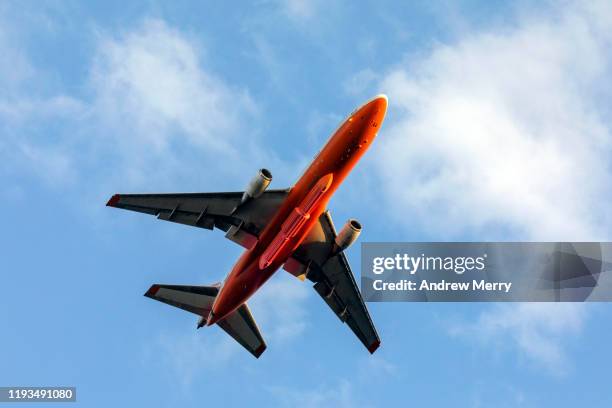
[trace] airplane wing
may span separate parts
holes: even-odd
[[[349,264],[343,252],[333,254],[336,232],[330,215],[327,210],[321,216],[303,243],[297,248],[289,262],[295,264],[289,266],[290,272],[297,276],[303,276],[298,267],[296,272],[296,265],[304,265],[302,271],[309,280],[315,282],[314,288],[341,321],[347,324],[371,354],[380,346],[380,340],[358,288]]]
[[[118,208],[154,215],[159,219],[212,230],[215,227],[224,231],[228,232],[227,237],[243,246],[248,247],[252,246],[256,240],[259,233],[271,219],[290,190],[267,190],[259,197],[240,205],[243,192],[201,193],[163,194],[115,194],[106,205]]]
[[[207,286],[188,286],[155,284],[146,292],[145,296],[190,312],[200,316],[204,319],[209,315],[215,298],[219,290],[219,285]],[[246,303],[244,303],[235,311],[216,324],[252,354],[258,358],[266,350],[266,345]],[[199,319],[198,328],[202,326],[205,320]]]

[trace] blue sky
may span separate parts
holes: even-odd
[[[240,191],[260,166],[273,170],[275,188],[289,186],[344,116],[379,91],[389,94],[390,111],[376,143],[329,204],[337,223],[354,216],[365,226],[361,241],[460,240],[609,240],[612,221],[609,200],[612,195],[611,138],[612,8],[605,2],[424,2],[402,5],[391,2],[326,2],[315,0],[261,1],[230,6],[217,2],[3,2],[0,6],[0,231],[3,295],[0,302],[0,385],[75,385],[78,389],[78,406],[203,406],[376,406],[394,405],[479,407],[610,406],[608,379],[611,311],[607,304],[370,304],[370,310],[382,339],[382,347],[370,357],[310,288],[281,271],[251,301],[269,348],[258,361],[216,328],[195,330],[196,317],[142,297],[151,283],[204,284],[221,280],[241,251],[218,232],[197,230],[103,207],[113,192]],[[347,250],[355,271],[359,274],[359,247]]]

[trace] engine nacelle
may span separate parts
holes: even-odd
[[[263,168],[258,171],[258,173],[249,183],[246,188],[241,200],[242,204],[251,198],[258,198],[266,189],[272,181],[272,175],[270,171],[264,168]]]
[[[338,249],[338,252],[343,251],[356,241],[361,232],[362,228],[361,224],[357,220],[353,219],[349,219],[342,228],[337,235],[335,239],[335,243]]]

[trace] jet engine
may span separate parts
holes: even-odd
[[[360,234],[362,229],[361,224],[355,219],[349,219],[342,228],[337,235],[335,239],[335,243],[337,247],[339,252],[344,250],[354,243]]]
[[[252,198],[258,198],[266,189],[269,185],[272,179],[272,175],[270,171],[262,167],[258,172],[256,176],[250,181],[246,188],[241,200],[241,204]]]

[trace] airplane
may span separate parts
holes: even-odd
[[[346,323],[371,354],[380,346],[380,339],[363,300],[344,252],[359,236],[363,226],[356,220],[350,218],[337,233],[327,206],[330,198],[374,140],[385,117],[388,102],[386,96],[381,94],[370,100],[350,114],[339,126],[292,188],[277,190],[267,190],[273,176],[269,170],[261,168],[243,192],[157,194],[115,194],[107,201],[108,206],[154,215],[159,219],[212,230],[216,228],[226,232],[225,237],[246,248],[223,282],[205,286],[190,286],[155,284],[148,289],[145,296],[199,315],[197,328],[216,324],[258,359],[267,347],[246,302],[280,267],[303,281],[307,279],[314,283],[313,287],[342,322]]]

